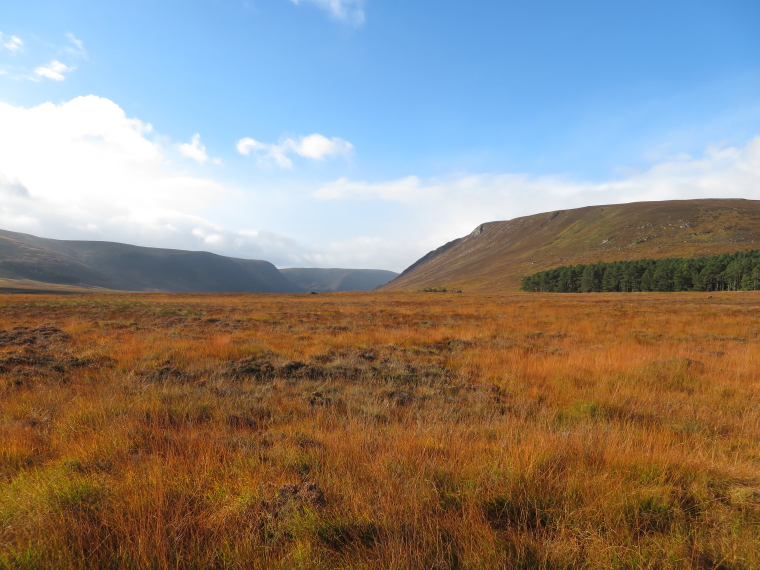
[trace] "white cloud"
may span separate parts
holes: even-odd
[[[17,181],[11,180],[0,174],[0,191],[5,197],[30,198],[28,189],[22,184]]]
[[[208,219],[205,214],[211,210],[260,208],[261,202],[257,197],[245,207],[244,196],[211,179],[191,176],[172,166],[169,160],[172,143],[153,135],[150,124],[126,116],[120,107],[107,99],[90,96],[77,98],[59,105],[49,103],[25,109],[0,102],[0,220],[0,228],[53,238],[107,240],[150,246],[205,250],[238,257],[266,259],[282,266],[318,266],[333,265],[373,267],[399,263],[400,245],[380,237],[331,238],[319,225],[303,228],[304,238],[310,238],[308,246],[281,232],[258,228],[232,230]],[[292,196],[275,216],[287,221],[297,199]],[[308,198],[302,207],[325,204]],[[311,152],[307,143],[302,152]]]
[[[202,164],[209,159],[205,146],[201,143],[200,134],[196,133],[191,139],[190,143],[181,144],[179,147],[181,153],[185,156],[193,159]],[[213,162],[217,164],[221,161],[217,159],[212,159]]]
[[[298,141],[293,141],[291,138],[286,141],[295,153],[301,156],[317,160],[322,160],[327,157],[341,155],[350,155],[354,148],[352,144],[344,140],[337,137],[329,139],[319,134],[313,134],[305,137],[300,137]]]
[[[303,1],[309,2],[326,11],[334,18],[343,21],[347,22],[358,27],[365,23],[364,0],[291,0],[294,4],[298,5]]]
[[[247,156],[253,151],[260,151],[264,154],[259,156],[259,160],[261,164],[265,164],[269,161],[272,161],[281,168],[288,169],[293,167],[292,161],[285,155],[286,148],[282,145],[270,144],[263,143],[250,138],[244,138],[239,140],[236,146],[239,153]]]
[[[168,228],[171,220],[182,220],[186,224],[214,198],[230,193],[216,182],[175,172],[168,168],[160,145],[145,138],[152,126],[135,119],[127,118],[123,110],[107,99],[87,95],[59,105],[48,103],[28,109],[0,103],[0,185],[15,188],[18,195],[25,194],[31,198],[22,214],[34,221],[27,229],[49,234],[50,224],[59,228],[131,228],[136,235],[158,227]],[[0,216],[0,228],[18,227],[11,211]]]
[[[314,193],[315,197],[321,199],[376,199],[405,202],[412,202],[419,201],[425,194],[428,199],[438,197],[441,189],[436,185],[425,187],[417,176],[409,176],[398,180],[375,183],[368,183],[364,181],[351,181],[346,178],[341,178],[331,183],[322,186]]]
[[[744,148],[709,146],[699,159],[680,154],[671,160],[657,164],[646,171],[633,172],[620,179],[603,182],[579,181],[566,176],[532,176],[528,174],[484,174],[464,175],[441,179],[432,179],[426,183],[415,176],[385,182],[371,183],[342,178],[322,186],[313,193],[314,198],[326,200],[378,200],[411,204],[450,204],[458,210],[475,211],[484,214],[536,213],[543,210],[572,207],[594,203],[614,203],[649,200],[684,199],[707,197],[743,197],[760,199],[760,135],[749,141]]]
[[[37,76],[51,79],[57,81],[63,81],[65,78],[64,73],[68,73],[74,70],[74,67],[70,67],[56,60],[54,60],[45,66],[38,67],[33,71]]]
[[[326,158],[343,155],[350,156],[354,149],[353,144],[336,136],[330,139],[320,134],[316,133],[307,136],[303,136],[296,139],[289,138],[285,139],[278,144],[269,144],[260,142],[250,138],[240,139],[237,144],[237,151],[244,155],[249,155],[253,151],[258,152],[260,164],[273,163],[284,169],[289,169],[293,167],[292,160],[286,155],[293,153],[302,157],[320,161]]]
[[[64,81],[69,73],[77,69],[76,64],[79,60],[87,59],[88,55],[83,42],[71,33],[65,34],[68,41],[65,45],[53,45],[38,38],[32,38],[33,41],[29,48],[18,36],[11,36],[0,33],[0,52],[6,49],[13,53],[29,51],[35,61],[39,62],[48,59],[48,63],[34,66],[23,63],[31,58],[14,59],[14,65],[4,64],[0,65],[0,74],[12,80],[29,80],[38,82],[44,79],[49,79],[55,81]],[[49,55],[39,55],[45,52]]]
[[[23,50],[23,41],[18,37],[13,35],[9,36],[0,33],[0,44],[6,49],[14,53]]]
[[[0,228],[53,238],[107,240],[147,246],[209,251],[245,258],[265,259],[281,264],[308,263],[308,251],[288,236],[265,230],[230,231],[207,219],[204,213],[227,202],[239,210],[241,194],[211,179],[191,176],[172,166],[162,144],[171,149],[172,142],[160,143],[165,137],[148,138],[154,130],[150,124],[128,117],[118,105],[105,98],[87,95],[59,105],[47,103],[31,108],[18,107],[0,102],[0,200]]]

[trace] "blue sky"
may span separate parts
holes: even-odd
[[[0,5],[0,189],[5,189],[0,227],[65,239],[110,239],[146,245],[204,249],[235,256],[265,258],[281,266],[375,267],[400,270],[431,249],[490,220],[597,203],[710,196],[760,198],[760,3],[754,0],[597,2],[536,1],[531,3],[373,0],[221,0],[173,2],[30,1]]]

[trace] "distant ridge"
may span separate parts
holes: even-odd
[[[401,276],[411,273],[418,267],[422,266],[427,262],[437,257],[458,243],[465,238],[457,238],[430,252],[421,258],[403,271],[400,275]]]
[[[286,279],[273,264],[266,261],[232,258],[211,253],[144,247],[104,241],[75,241],[48,239],[0,229],[0,278],[30,280],[37,282],[73,286],[83,286],[117,290],[183,292],[231,292],[296,293],[305,291]]]
[[[509,220],[483,223],[467,236],[454,240],[427,254],[379,290],[415,290],[428,287],[451,287],[471,291],[517,291],[523,276],[554,267],[599,261],[631,260],[644,258],[687,257],[735,252],[760,247],[760,201],[739,199],[698,199],[595,206],[543,213]]]

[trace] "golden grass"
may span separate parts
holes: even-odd
[[[748,569],[760,567],[760,390],[760,293],[698,294],[496,295],[442,294],[216,295],[121,294],[1,297],[0,348],[0,568],[304,568],[480,569],[485,568],[649,568]]]

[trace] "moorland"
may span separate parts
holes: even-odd
[[[0,295],[0,568],[177,568],[610,569],[748,569],[760,567],[760,385],[760,292],[640,294],[471,294],[466,292],[291,295],[89,294]]]

